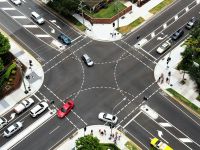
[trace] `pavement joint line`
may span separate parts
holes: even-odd
[[[126,128],[131,122],[141,114],[141,111],[139,111],[134,117],[125,124],[122,128]]]
[[[79,43],[85,39],[84,37],[83,39],[82,39],[69,47],[63,50],[63,51],[52,58],[44,64],[41,66],[43,67],[53,60],[55,59],[62,54],[68,50],[70,50],[71,47],[72,49],[72,47],[77,45]]]
[[[184,135],[186,137],[191,140],[192,140],[193,144],[194,142],[199,148],[200,146],[197,142],[196,142],[193,140],[187,135],[179,129],[174,125],[172,124],[166,119],[161,115],[159,114],[160,117],[166,121],[166,122],[171,124],[173,128],[174,128]],[[161,125],[158,123],[157,123],[157,124]]]
[[[127,45],[132,49],[140,54],[144,57],[151,62],[154,62],[151,60],[143,54],[138,50],[137,49],[137,48],[133,47],[135,46],[132,46],[128,43],[123,40],[120,40]],[[147,55],[151,57],[155,60],[157,59],[149,53],[145,51],[142,47],[139,48],[147,54]]]
[[[27,20],[32,21],[30,22],[38,26],[38,28],[48,35],[49,35],[49,34],[35,23],[30,19],[27,17]],[[56,49],[49,44],[47,43],[43,40],[39,38],[36,39],[38,39],[42,42],[49,46],[55,50],[57,51],[57,49]],[[23,24],[22,24],[18,21],[16,19],[12,19],[20,26],[23,27]],[[36,37],[35,34],[28,30],[29,29],[23,28],[32,35]],[[11,19],[13,17],[11,16],[4,10],[2,10],[6,15],[7,13],[7,17],[8,15]],[[19,10],[15,9],[16,11],[25,16],[27,15],[25,15],[21,12]],[[52,39],[57,40],[55,38],[51,36]],[[10,3],[8,3],[12,6],[10,7],[13,7]]]
[[[167,132],[171,135],[176,139],[179,141],[188,148],[192,150],[189,146],[184,143],[177,137],[165,128],[162,126],[156,121],[150,117],[149,117],[145,114],[148,118],[149,118],[155,123]],[[159,114],[158,114],[159,116],[161,115]]]
[[[146,145],[142,144],[144,143],[142,142],[132,134],[128,131],[126,129],[126,132],[130,135],[137,141],[145,148],[147,149],[145,150],[149,150],[148,146],[147,148]]]
[[[148,40],[148,42],[146,42],[143,46],[151,41],[153,39],[149,39],[151,40]],[[194,3],[196,2],[194,0],[192,3],[191,2],[189,6],[186,6],[188,7]],[[157,27],[154,31],[161,27],[162,26],[164,25],[161,25]],[[171,23],[168,25],[168,27],[165,28],[165,29],[169,27],[169,26],[174,23],[175,21]],[[149,37],[147,36],[150,36],[151,33],[147,35],[143,38]],[[177,11],[177,14],[183,10],[186,8],[181,9],[178,13]],[[170,20],[172,20],[170,19],[174,17],[172,17],[165,22],[166,23]],[[162,29],[161,31],[156,34],[157,35],[163,31]],[[184,15],[182,15],[182,16],[177,19],[179,19],[183,16],[186,14],[184,12]],[[190,8],[191,9],[194,7]],[[197,6],[196,4],[195,6]]]
[[[141,60],[132,54],[127,50],[115,42],[113,42],[113,43],[128,53],[133,57],[136,59],[148,68],[152,71],[153,71],[153,69]]]
[[[177,0],[168,7],[159,13],[154,16],[151,20],[146,23],[147,24],[152,23],[150,22],[155,21],[156,17],[157,18],[167,11],[179,2],[182,0]],[[125,38],[123,39],[125,40],[135,33],[137,31],[140,31],[142,28],[137,29],[139,30],[135,30],[135,32],[134,31],[132,32]],[[159,27],[155,29],[156,31]],[[144,23],[144,25],[145,25],[145,24]],[[141,25],[141,27],[142,27],[142,26]],[[148,35],[147,34],[147,36],[148,36]]]
[[[73,53],[71,53],[65,57],[60,61],[56,63],[56,64],[45,71],[44,74],[45,74],[55,67],[56,66],[62,62],[66,59],[70,57]],[[84,47],[91,43],[93,41],[91,40],[88,42],[84,45],[83,44]],[[76,52],[82,49],[80,48],[79,48],[74,52]]]
[[[72,130],[63,137],[51,147],[47,150],[50,150],[63,140],[65,138],[75,130],[75,128],[72,129]]]

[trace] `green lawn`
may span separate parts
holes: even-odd
[[[86,30],[86,26],[85,26],[76,19],[76,18],[72,16],[68,16],[66,17],[69,22],[76,26],[79,30],[84,31]]]
[[[186,105],[191,109],[197,113],[200,114],[200,108],[199,108],[195,105],[192,103],[187,99],[183,96],[174,90],[170,88],[168,88],[167,91],[171,93],[176,99],[182,102]]]
[[[170,4],[175,0],[163,0],[162,2],[157,5],[149,11],[150,13],[155,14],[157,13]]]
[[[110,18],[117,14],[117,12],[121,12],[120,11],[126,8],[127,7],[120,2],[116,4],[118,5],[115,5],[115,2],[111,2],[113,3],[109,3],[107,8],[101,9],[99,12],[95,13],[90,13],[89,11],[85,11],[85,13],[86,13],[90,16],[96,18]],[[118,8],[118,11],[117,10],[116,8]]]
[[[127,141],[125,145],[128,149],[129,150],[139,150],[137,148],[132,142],[128,141],[128,143]]]
[[[109,150],[107,149],[114,150],[120,150],[115,144],[109,143],[102,143],[100,144],[101,146],[101,150]]]
[[[142,17],[139,17],[139,18],[135,20],[131,23],[129,25],[120,27],[117,29],[120,33],[124,34],[129,32],[134,28],[141,24],[141,23],[145,21]]]

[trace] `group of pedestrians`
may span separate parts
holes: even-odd
[[[161,85],[164,81],[164,74],[162,72],[159,78],[158,77],[157,83],[161,83]],[[168,75],[166,78],[166,83],[169,84],[170,84],[170,82],[171,70],[170,72],[169,70]]]

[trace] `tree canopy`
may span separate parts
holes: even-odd
[[[80,137],[76,142],[76,146],[77,150],[101,150],[100,143],[99,144],[99,139],[96,139],[98,138],[91,136],[93,135],[87,135],[83,137]]]
[[[4,35],[0,33],[0,55],[4,54],[8,52],[9,52],[10,46],[10,44],[8,38],[7,39]]]

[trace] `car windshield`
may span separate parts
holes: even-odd
[[[166,43],[165,43],[160,47],[163,49],[167,48],[168,44]]]
[[[5,131],[8,135],[9,131],[7,128]]]
[[[40,103],[39,106],[41,107],[45,107]]]
[[[14,124],[14,127],[17,128],[18,128],[18,124]]]
[[[61,110],[61,111],[65,113],[66,111],[67,113],[67,109],[66,109],[62,107]]]

